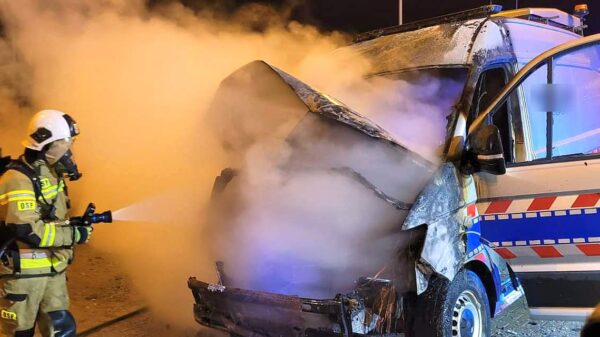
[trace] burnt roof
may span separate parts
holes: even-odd
[[[377,38],[383,36],[410,31],[418,30],[424,28],[447,23],[455,23],[468,20],[487,17],[500,12],[502,10],[502,6],[498,5],[486,5],[473,9],[436,17],[417,21],[401,25],[378,29],[357,35],[354,40],[356,42],[361,42]]]

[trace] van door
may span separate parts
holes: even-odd
[[[586,312],[573,308],[591,308],[600,301],[600,34],[565,44],[541,55],[522,69],[497,98],[472,124],[469,131],[473,131],[480,125],[510,120],[511,132],[502,134],[504,144],[511,146],[507,161],[507,173],[501,176],[479,173],[475,176],[478,190],[478,209],[481,216],[482,238],[508,261],[523,283],[533,314],[562,316]],[[496,114],[508,114],[505,118]]]

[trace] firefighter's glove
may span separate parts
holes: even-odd
[[[83,224],[83,218],[81,217],[72,217],[68,220],[68,224],[72,226],[82,226]]]
[[[91,237],[93,229],[91,226],[74,226],[74,242],[81,244],[87,243]]]

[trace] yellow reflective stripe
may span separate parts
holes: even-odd
[[[0,198],[1,198],[6,195],[10,196],[13,195],[18,195],[22,194],[27,195],[35,195],[35,192],[32,190],[15,190],[9,192],[4,195],[1,195]]]
[[[24,194],[35,195],[35,192],[32,190],[15,190],[7,193],[9,195],[20,194]]]
[[[44,195],[58,192],[58,188],[56,185],[55,187],[48,189],[42,190],[42,194],[44,194]]]
[[[56,230],[56,225],[53,223],[51,223],[51,231],[48,245],[49,247],[53,246],[55,242]]]
[[[6,199],[12,196],[35,196],[35,195],[34,191],[28,190],[14,190],[1,195],[0,196],[0,200],[2,199]]]
[[[20,265],[21,269],[30,269],[45,268],[49,268],[53,266],[51,259],[46,257],[47,258],[37,258],[33,259],[25,258],[20,259]]]
[[[50,228],[49,224],[45,224],[44,229],[44,231],[40,245],[40,246],[44,247],[48,245],[46,244],[48,240]]]
[[[47,198],[51,198],[57,195],[58,193],[59,192],[55,191],[54,192],[46,194],[44,194],[44,197]]]
[[[53,223],[46,223],[44,227],[44,231],[40,246],[43,247],[48,247],[53,245],[54,244],[55,236],[55,224]]]
[[[35,197],[29,196],[20,196],[16,197],[10,197],[2,201],[0,201],[0,205],[5,205],[9,203],[9,202],[22,201],[31,201],[35,202],[36,201]]]
[[[8,202],[15,201],[36,201],[35,197],[29,196],[17,196],[15,197],[10,197],[6,200],[8,200]]]
[[[61,264],[65,262],[67,262],[60,256],[53,256],[51,259],[51,263],[53,267],[56,267]]]
[[[50,198],[55,197],[58,193],[59,192],[63,192],[64,190],[64,183],[62,180],[59,185],[55,185],[42,189],[42,195],[46,198]]]
[[[67,262],[65,256],[47,256],[47,254],[42,252],[32,253],[26,253],[20,254],[20,266],[22,270],[29,269],[37,269],[55,267],[55,268]]]
[[[27,198],[29,200],[34,200],[35,202],[35,196],[31,195],[27,195],[22,194],[18,195],[11,196],[4,200],[12,201],[17,199],[15,198]]]
[[[14,201],[36,201],[35,197],[29,196],[17,196],[13,197],[10,197],[6,200],[9,202]]]

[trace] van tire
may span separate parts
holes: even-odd
[[[428,288],[422,295],[418,296],[415,306],[415,313],[412,328],[413,332],[412,336],[425,337],[491,337],[491,318],[489,302],[484,286],[479,278],[474,272],[467,270],[461,270],[451,283],[444,278],[435,276],[431,278]]]

